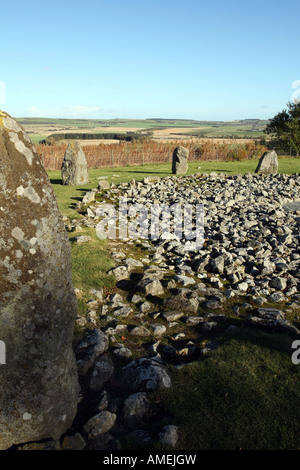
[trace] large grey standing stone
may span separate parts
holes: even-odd
[[[62,164],[61,171],[63,185],[80,185],[88,183],[88,168],[86,158],[84,153],[81,148],[80,144],[77,142],[70,142],[66,150]]]
[[[179,146],[174,150],[173,154],[172,167],[172,173],[181,175],[186,174],[186,173],[188,169],[188,161],[189,151],[186,147]]]
[[[254,173],[265,174],[276,174],[278,170],[278,161],[277,154],[273,149],[272,151],[268,151],[264,153],[260,159],[256,169]]]
[[[75,355],[72,348],[74,322],[77,314],[77,302],[71,278],[71,259],[69,242],[49,179],[29,138],[17,122],[4,112],[0,111],[0,300],[0,339],[6,344],[6,364],[0,365],[0,449],[6,449],[15,444],[52,438],[57,439],[70,427],[76,413],[79,388]]]

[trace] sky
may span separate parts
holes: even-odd
[[[229,121],[249,118],[270,119],[300,94],[300,33],[299,22],[300,0],[213,0],[209,1],[195,0],[53,0],[46,2],[42,0],[16,0],[7,3],[2,0],[0,12],[2,43],[0,65],[0,108],[15,117],[39,117],[101,119],[125,118],[130,119],[162,118]]]

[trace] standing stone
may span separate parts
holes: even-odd
[[[256,169],[254,173],[271,174],[276,174],[278,170],[278,161],[277,154],[274,150],[272,151],[268,151],[264,153],[260,159]]]
[[[0,307],[0,338],[6,345],[6,364],[0,365],[0,449],[6,449],[15,444],[46,439],[57,439],[70,427],[76,413],[79,388],[76,363],[72,345],[74,323],[77,313],[77,301],[72,283],[70,247],[65,229],[49,179],[29,138],[17,122],[4,112],[0,111]]]
[[[63,185],[80,185],[88,183],[88,170],[86,158],[78,142],[70,142],[66,150],[62,164],[61,170],[62,178]]]
[[[184,147],[180,146],[176,148],[175,149],[173,153],[172,170],[172,174],[177,174],[181,175],[186,174],[186,173],[188,169],[188,162],[189,150]]]

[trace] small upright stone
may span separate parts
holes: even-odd
[[[17,122],[4,112],[0,111],[0,268],[0,337],[6,347],[6,363],[0,366],[0,449],[7,449],[13,445],[49,439],[57,440],[70,426],[76,414],[79,388],[75,357],[72,346],[74,324],[77,313],[77,301],[72,282],[70,245],[50,181],[28,136]]]
[[[62,164],[61,170],[62,180],[63,185],[80,185],[88,183],[88,170],[86,158],[84,153],[81,148],[80,144],[77,142],[70,142],[66,150]]]
[[[268,151],[264,153],[260,159],[256,169],[254,173],[265,174],[276,174],[278,170],[278,161],[277,154],[273,149],[272,151]]]
[[[184,147],[180,146],[176,148],[175,149],[173,153],[172,169],[172,173],[174,174],[185,175],[188,170],[188,162],[189,150]]]

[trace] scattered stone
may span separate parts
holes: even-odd
[[[62,450],[82,450],[86,447],[86,443],[81,434],[79,433],[74,434],[76,435],[66,435],[63,439],[62,444],[61,446]]]
[[[82,236],[75,237],[75,242],[78,244],[84,243],[88,242],[92,240],[92,237],[90,236],[84,235],[80,235]]]
[[[217,322],[216,322],[210,321],[212,322],[203,322],[201,329],[204,332],[208,332],[212,330],[214,328],[218,326]]]
[[[90,204],[90,203],[95,201],[96,190],[92,190],[87,192],[86,192],[82,199],[81,203],[84,205]]]
[[[180,284],[184,287],[188,285],[191,285],[196,283],[196,282],[193,278],[186,276],[182,275],[178,275],[174,277],[175,282],[179,283]]]
[[[99,191],[106,190],[110,188],[110,183],[109,185],[108,181],[104,180],[99,180],[98,185],[98,189]]]
[[[122,413],[121,418],[125,425],[130,428],[133,428],[141,426],[145,417],[149,412],[150,408],[150,403],[147,397],[147,393],[143,392],[139,392],[129,396],[124,402],[123,412]]]
[[[96,361],[94,367],[91,378],[90,385],[90,389],[94,391],[99,391],[107,381],[109,381],[113,375],[114,371],[114,364],[111,358],[107,355],[102,355],[100,359]]]
[[[117,357],[121,358],[122,359],[129,359],[132,355],[132,353],[129,348],[127,348],[124,346],[120,346],[113,350],[113,354]]]
[[[167,308],[176,309],[181,309],[184,311],[188,312],[197,313],[199,305],[199,302],[197,298],[191,296],[191,293],[182,292],[178,294],[171,297],[167,299],[165,299],[165,304]]]
[[[284,319],[284,313],[281,311],[277,309],[271,308],[265,308],[259,307],[261,308],[257,308],[254,312],[256,315],[262,318],[267,319],[275,320]]]
[[[121,382],[128,388],[133,391],[149,392],[156,390],[158,386],[168,388],[171,386],[171,380],[166,370],[165,366],[152,359],[142,358],[133,361],[127,366],[122,369]]]
[[[179,311],[167,311],[163,313],[163,317],[169,322],[173,322],[178,320],[183,317],[184,317],[184,313]]]
[[[95,362],[97,358],[107,350],[109,345],[109,340],[108,336],[99,329],[94,329],[92,330],[88,329],[84,334],[81,341],[78,346],[76,351],[77,365],[79,375],[85,375],[86,373]]]
[[[142,313],[146,313],[150,311],[151,309],[151,304],[148,302],[146,301],[144,302],[139,305],[139,309]]]
[[[148,176],[143,179],[144,184],[156,183],[160,181],[161,179],[160,177],[156,176]]]
[[[138,336],[150,336],[151,334],[151,333],[146,327],[142,326],[135,326],[130,332],[131,335]]]
[[[110,412],[105,409],[98,414],[89,419],[87,423],[84,425],[83,430],[87,436],[88,440],[90,440],[102,434],[106,433],[111,430],[115,423],[117,417],[116,414]]]
[[[118,281],[129,278],[129,273],[126,266],[124,266],[122,265],[115,268],[113,268],[107,273],[113,275],[116,279]]]
[[[165,334],[167,330],[167,329],[164,325],[158,324],[152,324],[151,327],[153,331],[153,335],[156,336],[161,336]]]
[[[162,285],[160,281],[158,279],[146,278],[142,280],[142,281],[138,283],[137,288],[141,290],[147,295],[159,296],[164,294],[164,290]]]
[[[130,307],[125,306],[118,308],[114,311],[114,315],[119,316],[123,318],[124,318],[128,317],[132,310],[131,307]]]
[[[98,298],[97,299],[101,302],[104,300],[103,293],[103,289],[90,289],[89,293],[94,296]]]
[[[128,258],[125,260],[125,264],[129,273],[133,271],[137,268],[139,268],[144,267],[143,263],[140,261],[132,258]]]
[[[174,425],[168,425],[163,428],[163,429],[159,434],[159,439],[158,439],[161,444],[168,447],[175,447],[178,440],[178,427]]]

